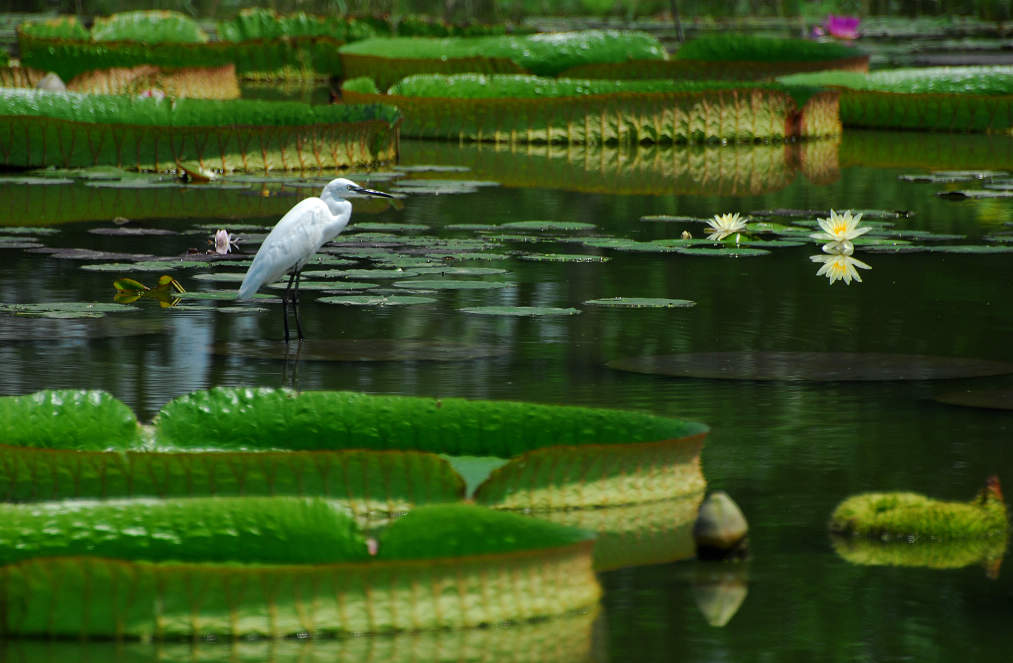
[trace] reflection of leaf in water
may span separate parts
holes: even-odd
[[[647,374],[718,379],[749,380],[868,381],[948,379],[1013,374],[1013,363],[969,358],[877,353],[819,352],[709,352],[635,357],[610,361],[607,366],[615,369]]]
[[[357,362],[396,361],[465,361],[506,355],[509,349],[500,345],[483,345],[425,339],[304,339],[295,351],[291,345],[280,341],[234,342],[214,345],[211,350],[213,354],[249,358],[287,360],[296,358],[309,361]]]
[[[971,387],[956,391],[948,392],[935,396],[934,400],[947,404],[967,407],[1004,410],[1013,410],[1013,388],[1006,388],[986,389]]]

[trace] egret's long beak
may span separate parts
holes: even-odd
[[[358,193],[375,196],[382,197],[391,198],[395,198],[391,194],[369,189],[362,187],[357,186],[355,187],[349,187]]]

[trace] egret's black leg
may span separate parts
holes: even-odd
[[[282,295],[284,328],[285,342],[289,341],[288,308],[288,303],[294,280],[296,276],[295,271],[291,275],[285,290]],[[293,301],[293,306],[296,307],[297,315],[298,316],[297,304]],[[300,338],[302,338],[301,333],[300,329]]]
[[[295,272],[294,277],[295,277],[294,300],[293,298],[297,330],[298,338],[300,341],[304,339],[304,337],[301,325],[301,318],[299,298],[299,285],[301,276],[301,272]]]

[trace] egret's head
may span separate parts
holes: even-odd
[[[337,178],[332,180],[325,186],[321,197],[343,199],[352,194],[360,194],[378,196],[391,198],[391,195],[381,192],[367,189],[346,178]]]

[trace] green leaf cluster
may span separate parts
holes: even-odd
[[[217,497],[176,500],[133,500],[104,502],[70,501],[20,505],[0,505],[0,565],[38,557],[88,556],[163,562],[328,563],[368,559],[366,544],[353,518],[321,500],[280,497]]]
[[[550,548],[569,545],[592,539],[593,535],[587,531],[510,512],[493,510],[469,504],[425,505],[414,509],[385,528],[380,537],[378,558],[384,560],[432,559]]]
[[[831,60],[855,57],[862,54],[855,49],[835,42],[818,42],[804,39],[780,38],[732,33],[721,33],[692,39],[679,48],[674,57],[681,60],[720,61],[743,61],[747,62],[768,61],[816,61]]]
[[[66,93],[57,95],[31,90],[9,89],[0,92],[0,116],[32,116],[99,124],[126,124],[146,126],[183,127],[288,126],[380,120],[393,124],[400,115],[394,107],[383,105],[312,105],[295,102],[276,102],[252,100],[159,99],[122,96]]]
[[[218,35],[223,41],[236,42],[298,37],[324,36],[343,41],[353,41],[367,38],[377,35],[377,30],[369,23],[350,17],[308,15],[303,12],[281,15],[269,9],[255,7],[242,10],[235,18],[218,22]]]
[[[17,29],[19,37],[23,36],[44,39],[63,39],[85,41],[91,39],[88,31],[78,20],[76,16],[68,15],[39,20],[22,22]]]
[[[341,53],[353,55],[368,55],[392,59],[427,59],[440,60],[471,57],[502,58],[513,61],[531,73],[542,76],[553,76],[564,70],[577,65],[599,62],[615,62],[633,59],[663,59],[668,56],[658,40],[645,33],[630,31],[588,30],[578,32],[546,33],[520,36],[510,35],[478,37],[418,38],[376,38],[359,41],[342,47]]]
[[[193,19],[179,12],[163,10],[141,10],[113,14],[107,17],[100,17],[96,19],[91,31],[91,38],[95,41],[134,41],[157,44],[166,43],[202,43],[208,41],[208,36]]]
[[[968,503],[936,500],[919,494],[906,492],[860,494],[847,499],[836,508],[831,517],[831,531],[887,541],[896,540],[949,540],[1005,536],[1008,528],[1005,505],[1000,497],[986,492]]]
[[[382,94],[373,79],[369,77],[362,76],[347,80],[342,83],[342,90],[346,90],[366,94]]]

